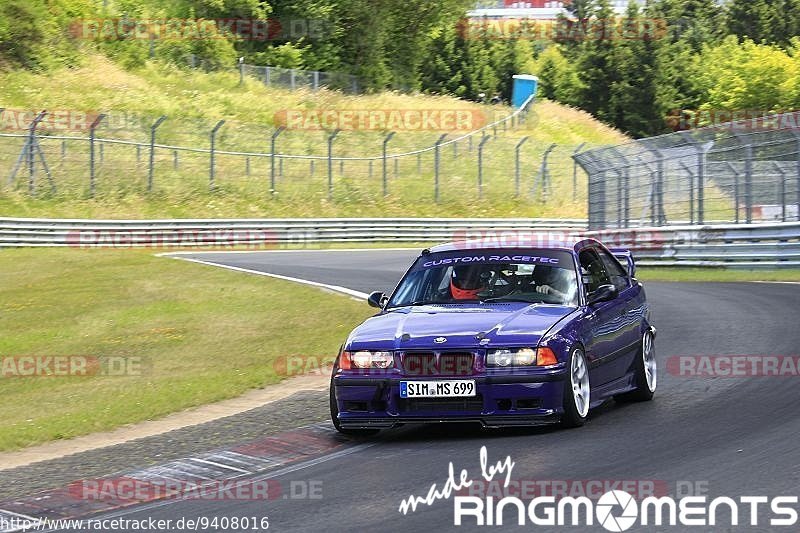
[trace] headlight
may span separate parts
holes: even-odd
[[[543,366],[557,364],[557,359],[550,348],[541,348],[537,349],[529,348],[510,348],[502,349],[490,350],[487,355],[486,364],[491,367],[530,366],[536,365]]]
[[[386,369],[394,366],[393,352],[381,351],[369,351],[363,350],[354,352],[343,351],[340,360],[340,368],[347,370],[354,368],[363,369],[375,368],[380,369]]]

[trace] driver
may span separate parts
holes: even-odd
[[[460,300],[474,300],[479,299],[479,293],[485,292],[488,288],[489,276],[480,265],[461,265],[453,267],[450,283],[450,291],[453,299]]]
[[[562,274],[563,269],[546,265],[537,265],[534,270],[533,277],[536,292],[542,294],[553,295],[560,299],[565,301],[570,298],[570,292],[568,280]]]

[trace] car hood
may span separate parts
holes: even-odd
[[[388,350],[474,348],[479,345],[496,346],[519,344],[531,345],[536,343],[551,327],[577,308],[543,304],[500,303],[496,304],[454,304],[428,305],[400,308],[369,318],[352,332],[346,343],[346,350]]]

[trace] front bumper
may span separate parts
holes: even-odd
[[[527,426],[557,422],[561,418],[566,370],[559,369],[544,373],[423,378],[389,377],[375,377],[340,374],[333,378],[334,393],[339,413],[338,422],[342,428],[388,428],[407,423],[477,422],[486,427]],[[475,379],[476,396],[471,398],[434,398],[402,399],[399,394],[399,381],[429,381],[438,379]]]

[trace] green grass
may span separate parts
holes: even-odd
[[[749,270],[733,268],[729,269],[717,268],[676,268],[672,267],[662,268],[652,268],[637,268],[637,278],[643,281],[701,282],[736,282],[759,281],[800,282],[800,269],[793,269],[773,270],[761,269]]]
[[[141,357],[145,362],[143,374],[121,377],[0,377],[0,450],[12,450],[43,442],[73,437],[163,416],[182,409],[234,397],[250,389],[263,387],[283,379],[281,357],[311,357],[314,361],[331,360],[351,328],[372,313],[366,305],[349,298],[274,279],[246,275],[202,265],[156,257],[148,251],[129,250],[13,249],[0,252],[0,353],[1,357],[79,355],[106,357]],[[643,281],[800,281],[800,270],[758,271],[707,269],[642,268],[638,275]]]
[[[269,194],[270,158],[219,154],[216,161],[216,192],[209,193],[209,155],[179,151],[176,168],[173,150],[156,149],[153,193],[146,191],[148,150],[137,153],[133,146],[106,144],[97,147],[96,198],[88,197],[88,147],[84,141],[42,138],[40,142],[53,173],[58,192],[52,194],[40,169],[34,199],[27,195],[27,177],[0,186],[0,213],[8,216],[95,217],[112,218],[181,217],[402,216],[511,216],[580,217],[585,215],[585,179],[579,174],[578,189],[573,200],[571,153],[581,142],[593,146],[623,142],[626,138],[585,113],[543,100],[535,105],[523,126],[502,131],[485,145],[482,199],[478,194],[477,166],[478,138],[441,149],[440,204],[433,202],[433,151],[404,157],[388,167],[388,196],[382,196],[382,162],[348,161],[333,168],[333,197],[328,199],[326,162],[293,159],[276,161],[276,195]],[[153,62],[136,71],[126,71],[101,56],[89,57],[82,68],[38,75],[27,71],[0,72],[0,107],[15,109],[75,110],[89,112],[110,111],[111,117],[98,130],[97,137],[147,141],[151,122],[163,114],[169,117],[158,130],[157,143],[208,148],[210,131],[219,118],[227,121],[218,134],[217,145],[220,150],[268,153],[275,112],[287,109],[323,110],[464,109],[482,113],[489,121],[510,114],[510,107],[484,106],[443,96],[384,93],[351,97],[334,91],[289,91],[268,87],[251,78],[241,87],[236,73],[187,71]],[[380,156],[383,132],[343,131],[333,144],[336,157]],[[292,130],[278,137],[277,153],[323,156],[327,153],[324,131]],[[389,154],[406,152],[432,146],[441,131],[401,131],[389,142]],[[552,143],[558,144],[550,159],[551,192],[546,196],[533,188],[545,149]],[[22,145],[21,138],[0,138],[0,151],[6,164],[0,164],[0,174],[8,175]],[[514,147],[524,137],[530,137],[521,150],[520,196],[515,198]],[[119,127],[122,114],[134,118]]]
[[[0,356],[40,355],[139,356],[146,362],[141,376],[113,377],[0,377],[0,450],[12,450],[38,443],[91,433],[159,417],[179,410],[228,398],[281,380],[280,356],[305,356],[332,360],[349,330],[371,313],[367,305],[342,296],[278,280],[241,274],[198,264],[151,256],[150,252],[82,250],[13,250],[0,251]]]

